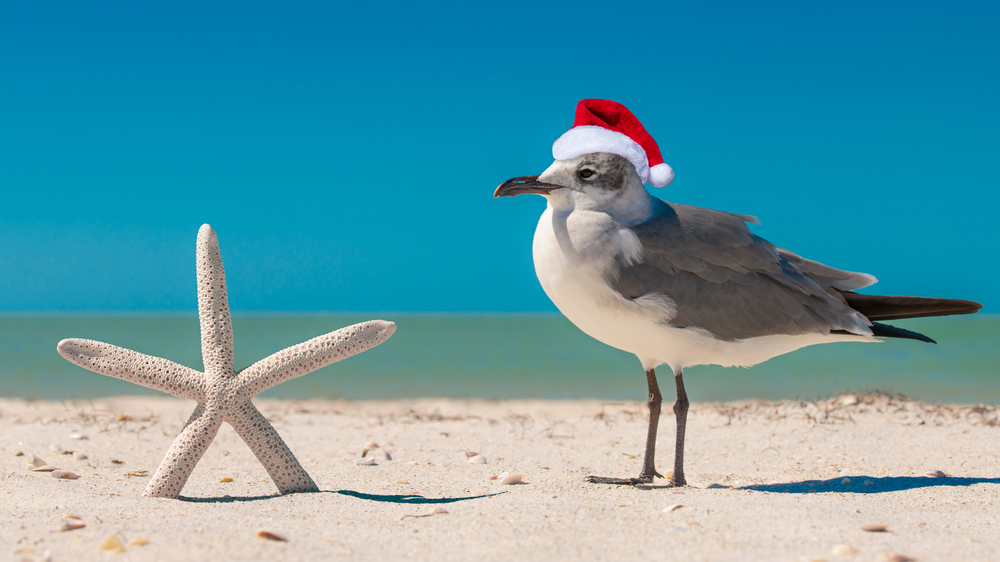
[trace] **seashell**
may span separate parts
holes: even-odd
[[[83,528],[87,525],[78,519],[73,518],[64,520],[60,526],[59,531],[69,531]]]
[[[860,527],[861,530],[867,532],[888,532],[888,525],[884,524],[865,524]]]
[[[44,466],[36,467],[32,469],[32,471],[43,472],[51,472],[59,470],[57,467],[49,466],[50,465],[46,465]]]
[[[840,397],[837,401],[841,406],[852,406],[858,404],[859,400],[857,396],[852,394],[847,394]]]
[[[35,467],[39,467],[46,466],[47,462],[41,458],[34,454],[31,454],[30,460],[30,464]]]
[[[663,473],[663,478],[669,480],[673,478],[673,470],[669,470]]]
[[[376,464],[374,457],[369,457],[365,458],[353,459],[354,464],[358,465],[367,466],[371,466]]]
[[[939,470],[933,470],[926,473],[925,474],[926,477],[936,478],[940,478],[947,477],[945,473]]]
[[[59,470],[55,470],[51,472],[51,477],[59,479],[79,479],[81,476],[72,472]]]
[[[137,537],[128,542],[129,547],[137,546],[141,546],[145,545],[149,543],[149,541],[141,537]]]
[[[918,559],[897,553],[889,554],[888,553],[884,555],[884,560],[887,562],[914,562]]]
[[[75,452],[74,451],[73,456],[75,460],[84,460],[90,458],[86,454],[79,452]]]
[[[364,443],[364,449],[371,450],[380,448],[379,447],[379,445],[375,442],[371,441]]]
[[[668,506],[661,511],[664,513],[668,513],[674,511],[683,507],[683,504],[677,503],[678,504],[673,504],[669,506]]]
[[[22,451],[18,451],[13,455],[17,457],[21,456],[24,456],[24,453]]]
[[[233,482],[233,478],[225,477],[227,478],[223,478],[218,482],[222,483],[226,483]]]
[[[841,482],[841,484],[849,484],[851,483],[851,479],[845,477]]]
[[[467,458],[470,458],[480,454],[479,452],[473,451],[466,451],[462,450],[464,451],[459,451],[466,455]]]
[[[522,484],[524,475],[521,473],[515,473],[507,476],[501,481],[501,485],[507,485]]]
[[[401,478],[396,481],[396,484],[406,485],[410,483],[406,480]]]
[[[261,530],[256,533],[256,537],[274,541],[283,542],[287,542],[287,540],[284,536],[265,530]]]
[[[85,440],[89,439],[88,435],[75,433],[70,435],[70,439],[77,440]]]
[[[468,458],[468,464],[487,464],[488,462],[485,456],[477,454]]]
[[[832,550],[832,555],[837,556],[850,556],[856,554],[857,550],[853,547],[849,545],[845,544],[835,546]]]
[[[113,534],[108,536],[101,542],[100,547],[103,550],[118,552],[120,553],[125,551],[125,548],[116,534]]]
[[[52,444],[54,445],[50,445],[50,449],[54,452],[61,455],[71,455],[74,451],[66,450],[57,445]]]

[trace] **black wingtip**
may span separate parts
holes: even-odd
[[[877,322],[873,322],[872,328],[873,336],[878,337],[896,338],[911,339],[936,344],[936,341],[922,334],[916,332],[893,326]]]

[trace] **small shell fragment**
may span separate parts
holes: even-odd
[[[35,467],[42,467],[47,465],[46,461],[34,454],[31,454],[30,460],[30,464]]]
[[[888,525],[884,524],[865,524],[860,527],[861,530],[867,532],[888,532]]]
[[[375,442],[371,441],[364,443],[364,449],[373,450],[379,448],[379,445]]]
[[[408,514],[401,516],[400,520],[410,517],[416,518],[421,517],[427,517],[439,514],[446,514],[449,512],[443,508],[436,507],[431,509],[425,513],[421,514]]]
[[[32,469],[32,471],[41,472],[51,472],[59,470],[57,467],[49,466],[50,465],[46,465],[42,466],[39,466]]]
[[[81,476],[72,472],[59,470],[55,470],[51,472],[51,477],[59,479],[79,479]]]
[[[507,476],[501,481],[501,485],[507,485],[522,484],[524,475],[521,473],[515,473]]]
[[[914,562],[918,559],[904,555],[896,553],[886,554],[883,559],[887,562]]]
[[[353,459],[354,464],[358,465],[367,466],[375,465],[376,463],[374,457],[369,457],[365,458]]]
[[[851,483],[851,479],[845,477],[841,482],[841,484],[849,484]]]
[[[13,455],[17,457],[21,456],[24,456],[24,453],[22,451],[18,451]]]
[[[256,537],[268,540],[282,542],[287,542],[287,540],[284,536],[265,530],[261,530],[256,533]]]
[[[933,470],[926,473],[925,474],[926,477],[936,478],[940,478],[947,477],[945,473],[939,470]]]
[[[227,478],[223,478],[218,482],[222,483],[226,483],[233,482],[233,478],[225,477]]]
[[[70,439],[77,440],[85,440],[89,439],[88,435],[76,433],[70,435]]]
[[[674,511],[683,507],[683,504],[677,503],[668,506],[661,511],[664,513],[668,513]]]
[[[401,478],[396,481],[396,485],[397,484],[405,485],[410,483],[406,480]]]
[[[70,519],[67,519],[62,522],[59,529],[61,531],[69,531],[78,529],[86,527],[86,524],[78,519],[74,518]]]
[[[89,458],[88,455],[85,454],[77,451],[73,453],[73,458],[76,460],[85,460]]]
[[[124,552],[125,548],[116,534],[113,534],[108,536],[101,542],[100,547],[103,550],[118,552]]]
[[[468,464],[487,464],[487,460],[486,457],[480,454],[473,455],[468,458]]]
[[[150,543],[146,538],[137,537],[128,542],[129,547],[139,546],[143,546]]]
[[[844,544],[835,546],[832,550],[832,555],[837,556],[849,556],[853,555],[857,553],[856,549],[850,545]]]

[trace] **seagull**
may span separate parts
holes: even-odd
[[[636,354],[646,374],[649,418],[642,469],[637,479],[588,476],[588,482],[625,485],[646,484],[661,476],[654,468],[655,446],[662,399],[654,369],[665,364],[673,370],[676,388],[676,437],[674,469],[667,486],[686,486],[683,458],[688,399],[683,382],[683,368],[699,365],[751,366],[806,346],[836,342],[870,342],[889,337],[936,343],[925,335],[883,323],[887,320],[975,313],[983,306],[967,300],[860,294],[856,291],[877,282],[872,275],[835,269],[773,245],[750,230],[747,223],[758,223],[755,217],[668,202],[651,196],[644,183],[662,188],[673,180],[673,170],[664,163],[655,141],[626,107],[610,100],[585,99],[578,103],[575,123],[553,146],[554,163],[540,175],[516,177],[499,184],[493,198],[530,194],[542,195],[548,202],[533,236],[533,262],[542,288],[559,310],[583,332],[610,346]]]

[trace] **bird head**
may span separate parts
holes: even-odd
[[[502,183],[495,191],[494,198],[530,193],[543,195],[554,208],[582,208],[598,210],[610,210],[620,205],[630,206],[636,198],[649,197],[631,161],[621,156],[605,152],[595,152],[564,160],[557,160],[541,175],[516,177]]]

